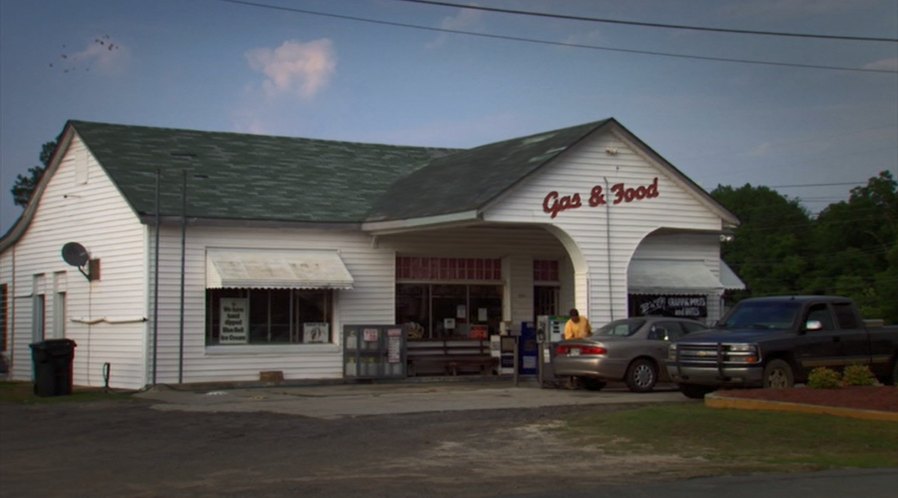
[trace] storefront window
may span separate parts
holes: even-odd
[[[206,345],[275,344],[308,343],[332,343],[332,323],[331,318],[332,290],[254,289],[208,289],[207,295]]]
[[[434,337],[438,339],[458,337],[466,337],[468,329],[467,312],[467,285],[432,285],[431,290],[432,303],[431,324],[431,329],[434,333]]]
[[[429,285],[401,284],[397,286],[396,299],[396,320],[401,324],[405,324],[409,340],[420,340],[428,336],[430,311],[429,302]]]
[[[470,339],[486,340],[492,334],[498,333],[502,310],[502,285],[450,284],[397,284],[396,297],[396,320],[407,328],[409,340],[451,339],[455,340]]]

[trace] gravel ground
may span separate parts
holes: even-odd
[[[573,491],[640,480],[694,476],[700,468],[694,461],[663,455],[634,458],[605,455],[601,448],[578,445],[556,430],[562,417],[599,410],[620,410],[634,405],[557,407],[516,410],[490,410],[369,416],[328,420],[270,413],[203,413],[158,411],[144,401],[24,405],[0,404],[0,497],[57,496],[325,496],[488,496],[539,493],[551,495],[561,489]]]

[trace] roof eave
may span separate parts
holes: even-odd
[[[383,235],[427,229],[440,228],[445,228],[451,226],[464,226],[478,223],[482,221],[482,213],[478,210],[474,209],[460,212],[436,215],[417,218],[411,218],[395,220],[365,222],[361,225],[361,229],[366,232],[376,235]]]

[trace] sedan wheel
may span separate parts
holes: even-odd
[[[651,360],[640,358],[631,363],[626,374],[626,382],[629,389],[634,392],[648,392],[653,389],[657,381],[657,367]]]

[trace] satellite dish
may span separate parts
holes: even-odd
[[[81,268],[89,262],[89,254],[85,247],[76,242],[68,242],[62,248],[62,257],[69,265]]]

